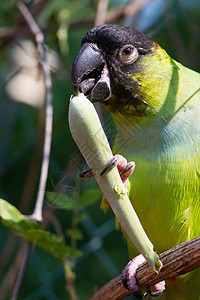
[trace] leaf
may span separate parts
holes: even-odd
[[[53,192],[46,192],[45,195],[48,202],[55,207],[67,210],[72,210],[75,208],[82,209],[80,208],[85,208],[97,202],[101,197],[101,195],[102,193],[100,189],[90,189],[88,190],[82,194],[79,200],[75,199],[77,198],[77,195],[76,194],[74,198],[65,194],[61,194]]]
[[[53,192],[46,192],[45,195],[46,198],[49,203],[55,207],[67,210],[71,210],[76,207],[77,207],[76,200],[69,196],[64,194],[61,194]]]
[[[0,217],[2,218],[2,222],[5,226],[10,228],[13,232],[22,238],[37,245],[55,257],[55,258],[63,263],[66,257],[73,256],[79,256],[82,254],[77,250],[72,252],[70,247],[68,247],[62,239],[56,235],[50,232],[45,230],[36,222],[28,219],[23,216],[16,208],[6,201],[0,198]]]
[[[79,204],[79,207],[84,208],[89,206],[97,202],[102,196],[102,191],[98,188],[94,189],[90,189],[83,193],[78,204]]]
[[[0,216],[6,221],[12,223],[14,219],[14,223],[17,223],[23,220],[23,218],[19,211],[13,206],[4,200],[2,199],[0,199]]]

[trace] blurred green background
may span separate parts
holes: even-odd
[[[112,22],[132,26],[138,30],[143,32],[157,42],[174,58],[183,64],[197,71],[200,71],[200,0],[139,0],[132,1],[112,0],[108,1],[86,0],[26,0],[25,2],[37,21],[45,36],[49,63],[51,68],[53,85],[53,109],[54,107],[52,146],[44,209],[44,220],[43,225],[49,230],[65,238],[66,244],[81,251],[82,255],[77,258],[69,258],[69,263],[75,274],[76,278],[74,284],[79,299],[85,299],[110,279],[119,274],[128,261],[128,256],[125,242],[120,232],[115,230],[115,223],[113,214],[110,210],[106,215],[99,209],[102,196],[94,179],[86,181],[81,181],[78,176],[81,170],[87,168],[70,134],[67,116],[70,95],[73,93],[70,76],[72,63],[80,48],[81,38],[91,27],[102,22]],[[0,197],[8,201],[15,206],[24,214],[32,214],[35,203],[40,173],[44,126],[44,103],[45,97],[43,75],[36,45],[26,23],[12,0],[7,0],[0,3]],[[29,300],[44,300],[71,299],[66,289],[66,281],[61,264],[44,251],[38,248],[34,248],[27,266],[18,299]],[[24,251],[24,241],[17,237],[0,223],[0,300],[9,299],[19,270]],[[100,105],[97,109],[108,133],[108,137],[112,144],[115,134],[115,130],[108,114]],[[48,196],[55,191],[60,194],[64,194],[69,205],[64,209],[58,208],[50,202]],[[84,205],[70,205],[71,201],[78,204],[82,198]],[[127,12],[126,5],[131,5],[134,9]]]

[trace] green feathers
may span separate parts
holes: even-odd
[[[129,196],[145,230],[155,246],[156,251],[162,252],[182,242],[200,235],[200,100],[200,74],[187,68],[170,58],[168,54],[157,44],[140,33],[129,27],[109,24],[95,27],[87,33],[82,42],[84,48],[94,49],[94,57],[98,56],[100,63],[93,63],[91,58],[87,60],[88,65],[87,72],[85,69],[73,83],[75,91],[81,88],[82,82],[88,87],[85,93],[91,101],[101,101],[108,109],[116,122],[117,134],[113,152],[121,154],[128,160],[135,161],[136,165],[135,170],[130,179],[131,188]],[[200,276],[197,270],[182,281],[177,280],[167,285],[166,299],[198,299],[200,294],[200,285],[195,276]],[[103,90],[105,86],[110,96],[105,99]],[[82,57],[79,53],[76,63],[81,65]],[[132,252],[131,256],[135,255],[133,247],[129,246]]]

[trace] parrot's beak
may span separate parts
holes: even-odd
[[[76,95],[80,92],[84,94],[87,98],[93,102],[102,101],[108,100],[111,96],[111,89],[109,73],[106,62],[101,50],[95,44],[89,43],[85,43],[82,47],[75,60],[72,69],[72,75],[71,73],[73,89]]]

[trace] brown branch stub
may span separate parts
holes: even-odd
[[[163,268],[159,274],[156,274],[146,262],[138,268],[136,276],[138,287],[139,285],[139,290],[143,289],[146,287],[153,285],[158,282],[164,280],[181,275],[185,274],[199,267],[200,267],[200,237],[190,240],[162,253],[159,256],[163,264]],[[87,300],[119,300],[131,295],[131,292],[125,289],[123,285],[121,280],[121,276],[118,276],[106,284],[91,297]]]

